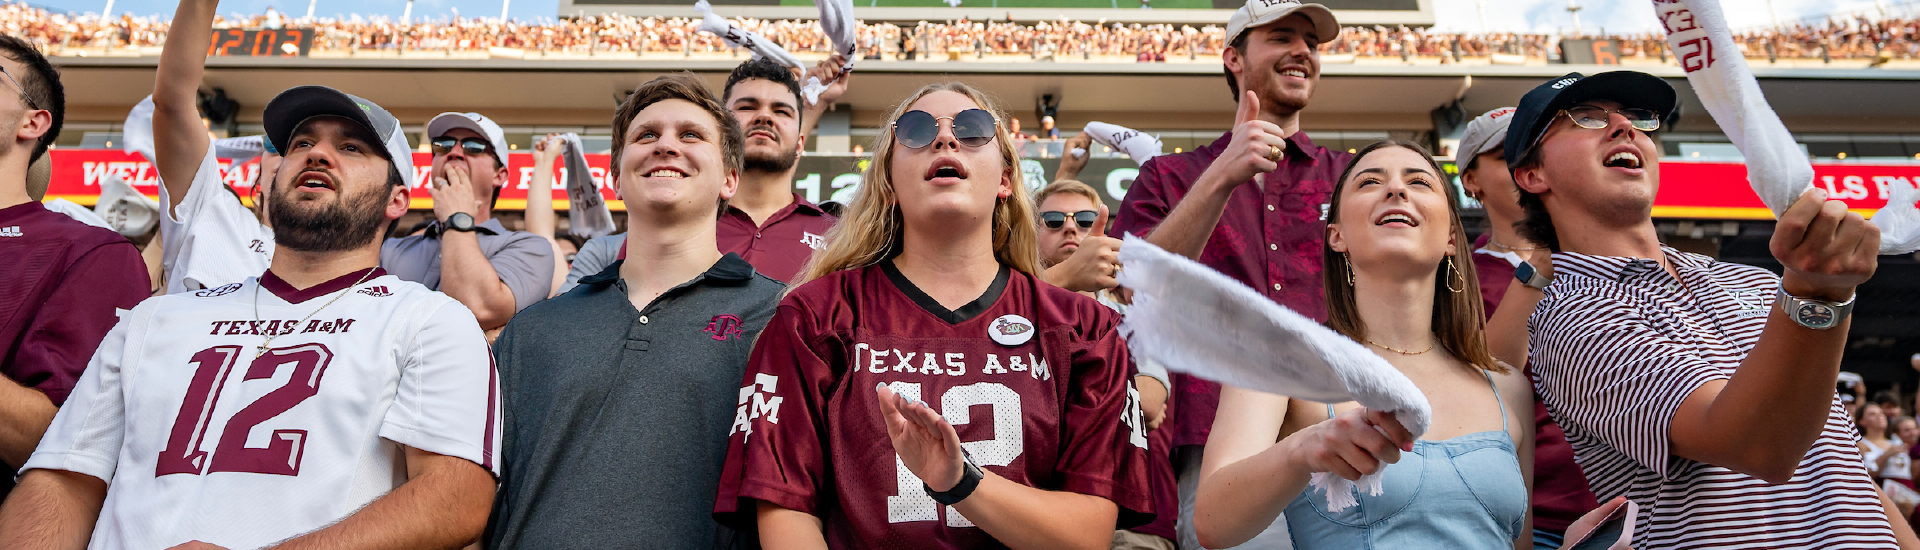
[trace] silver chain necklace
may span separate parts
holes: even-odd
[[[341,291],[327,302],[291,326],[297,327],[305,324],[321,311],[348,294],[356,287],[367,280],[378,269],[370,269],[358,280]],[[287,332],[277,332],[269,336],[257,347],[256,359],[265,354],[272,341],[278,336]],[[262,285],[257,280],[253,299],[254,321],[256,325],[262,322],[258,309],[259,290]]]

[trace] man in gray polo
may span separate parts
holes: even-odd
[[[740,385],[753,341],[771,317],[785,285],[758,272],[738,255],[718,251],[716,219],[737,189],[744,156],[742,130],[697,77],[685,73],[660,77],[641,86],[617,109],[613,131],[613,175],[627,202],[626,258],[580,280],[578,288],[527,309],[507,325],[494,347],[504,401],[501,490],[485,537],[488,548],[606,548],[638,546],[681,549],[754,547],[753,538],[717,524],[710,514],[737,406]],[[652,139],[644,136],[670,128],[700,139]]]
[[[430,188],[435,219],[423,234],[389,240],[382,246],[380,264],[395,276],[447,294],[472,310],[482,327],[489,330],[503,326],[517,312],[549,296],[554,272],[553,249],[543,237],[523,231],[510,231],[490,214],[501,189],[510,181],[506,160],[499,152],[505,143],[500,126],[478,113],[442,113],[431,120],[427,127],[433,153]]]

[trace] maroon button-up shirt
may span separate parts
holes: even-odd
[[[1289,137],[1285,157],[1276,171],[1267,174],[1265,187],[1248,182],[1235,188],[1198,261],[1252,287],[1282,305],[1317,320],[1325,320],[1325,302],[1321,278],[1321,250],[1325,232],[1324,209],[1338,177],[1352,155],[1317,146],[1301,131]],[[1115,228],[1121,234],[1145,235],[1162,222],[1231,141],[1230,132],[1210,144],[1187,153],[1155,157],[1142,166],[1121,207]],[[1174,446],[1205,444],[1217,407],[1220,385],[1175,372],[1171,377],[1178,410],[1170,410],[1167,422],[1174,428]]]
[[[764,225],[758,225],[742,210],[729,205],[717,222],[717,244],[720,252],[738,254],[759,272],[781,282],[791,282],[799,275],[814,251],[824,248],[826,232],[837,223],[837,217],[828,214],[816,205],[795,194],[794,202],[770,216]],[[616,258],[626,259],[626,247],[622,245]]]

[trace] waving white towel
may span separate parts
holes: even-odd
[[[1157,137],[1124,127],[1102,122],[1094,121],[1087,124],[1084,131],[1090,134],[1094,141],[1125,153],[1133,160],[1142,165],[1148,160],[1162,153],[1162,144]]]
[[[133,108],[128,115],[123,125],[121,142],[123,151],[127,153],[138,153],[150,161],[155,157],[153,120],[155,108],[152,96],[149,95]]]
[[[1237,387],[1326,403],[1354,401],[1370,409],[1390,412],[1416,437],[1425,433],[1431,422],[1431,406],[1417,386],[1393,366],[1363,346],[1275,302],[1223,274],[1130,235],[1125,237],[1118,257],[1124,266],[1118,283],[1134,292],[1133,303],[1120,328],[1133,354],[1157,361],[1171,369]],[[1350,488],[1356,484],[1325,472],[1312,474],[1309,490],[1325,490],[1330,511],[1339,511],[1356,504]],[[1374,496],[1381,494],[1380,471],[1356,482]]]
[[[815,0],[820,12],[819,23],[823,32],[831,40],[835,52],[843,56],[845,61],[841,69],[842,79],[847,72],[851,71],[857,57],[857,22],[854,18],[851,0]],[[809,104],[817,104],[821,93],[827,89],[831,82],[823,82],[817,77],[810,77],[802,87],[802,92]]]
[[[734,46],[748,49],[753,52],[755,57],[765,57],[793,68],[805,70],[802,62],[778,44],[755,33],[738,27],[712,12],[712,6],[705,0],[699,0],[694,7],[703,16],[699,30],[719,36]]]
[[[562,136],[565,148],[562,158],[566,172],[565,184],[569,201],[569,234],[588,239],[613,234],[616,230],[610,211],[586,161],[582,143],[577,133],[567,133]],[[529,193],[542,191],[529,189]]]
[[[1670,47],[1687,74],[1688,80],[1717,124],[1744,155],[1750,181],[1757,195],[1778,217],[1812,184],[1814,173],[1809,160],[1767,102],[1729,28],[1719,0],[1653,0],[1653,5],[1667,33]],[[1872,220],[1883,231],[1881,254],[1902,254],[1920,249],[1920,211],[1916,211],[1914,191],[1901,185],[1890,201]]]

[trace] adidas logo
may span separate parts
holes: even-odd
[[[23,233],[20,226],[7,226],[9,227],[0,228],[0,237],[22,237]]]
[[[376,297],[385,297],[393,295],[385,286],[374,286],[365,288],[359,290],[358,293]]]
[[[237,283],[230,284],[215,288],[201,290],[195,293],[195,296],[202,297],[214,297],[221,296],[235,292],[241,288],[243,284]]]

